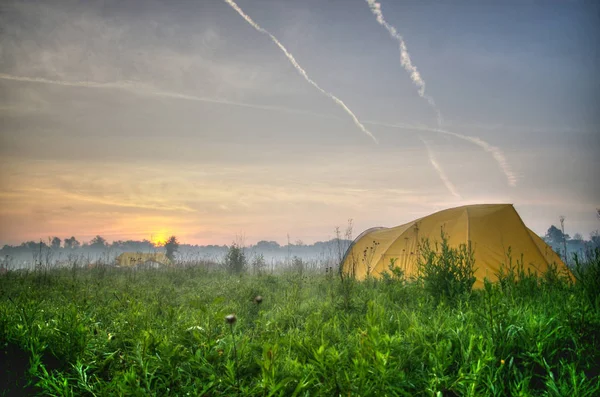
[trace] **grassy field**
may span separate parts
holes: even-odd
[[[406,281],[398,273],[379,280],[341,280],[337,274],[288,270],[275,274],[239,275],[197,267],[138,271],[110,268],[49,270],[44,272],[8,272],[0,277],[0,381],[5,395],[140,395],[211,395],[436,396],[515,396],[519,395],[600,396],[600,301],[598,297],[600,255],[597,251],[574,285],[553,272],[539,277],[512,272],[504,276],[502,283],[487,284],[485,289],[450,296],[436,291],[430,280]],[[236,323],[229,324],[224,317],[234,312]]]

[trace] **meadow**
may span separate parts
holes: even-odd
[[[277,396],[600,396],[600,298],[600,250],[575,267],[576,283],[552,270],[542,275],[529,274],[511,266],[499,281],[480,290],[462,289],[456,294],[445,293],[439,280],[428,274],[416,280],[406,280],[401,272],[391,272],[384,277],[359,282],[330,271],[293,267],[275,272],[229,272],[224,269],[190,265],[164,269],[135,270],[99,266],[91,269],[71,268],[5,272],[0,278],[0,395],[53,395],[214,396],[218,395]]]

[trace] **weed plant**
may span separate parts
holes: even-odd
[[[468,262],[468,251],[446,251],[444,259],[429,252],[425,257],[438,264],[448,261],[450,283],[437,273],[426,273],[421,281],[407,281],[401,271],[392,271],[382,278],[350,283],[328,273],[294,269],[276,274],[240,274],[229,271],[207,271],[206,266],[138,271],[114,268],[92,269],[59,269],[39,273],[10,271],[0,278],[0,394],[13,395],[100,396],[111,395],[167,396],[171,395],[318,396],[518,396],[600,396],[600,313],[597,295],[600,253],[580,264],[576,282],[556,274],[544,275],[519,274],[517,267],[506,266],[500,283],[485,283],[485,289],[471,291],[470,268],[451,270]],[[233,312],[237,320],[234,327],[223,319]]]
[[[446,235],[442,231],[440,244],[436,241],[433,248],[428,240],[424,240],[419,247],[420,253],[417,263],[419,274],[419,279],[423,284],[425,290],[434,298],[437,304],[444,299],[454,300],[470,293],[476,280],[474,275],[475,271],[475,267],[474,252],[463,243],[457,248],[451,248]]]

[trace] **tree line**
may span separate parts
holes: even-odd
[[[172,259],[176,252],[201,252],[217,254],[227,253],[231,247],[227,245],[196,245],[180,243],[176,237],[172,236],[163,244],[158,244],[146,239],[140,240],[116,240],[109,243],[106,238],[97,235],[88,242],[81,242],[74,236],[62,239],[56,236],[49,237],[45,240],[23,242],[19,245],[4,245],[0,252],[0,256],[22,256],[33,252],[51,249],[56,252],[101,253],[109,251],[114,252],[165,252]],[[579,233],[575,233],[572,237],[564,231],[564,217],[560,217],[561,226],[551,225],[542,238],[549,245],[563,258],[568,257],[574,253],[583,254],[596,248],[600,248],[600,230],[593,231],[587,240]],[[318,242],[308,245],[299,240],[292,244],[288,239],[287,244],[281,245],[275,241],[262,240],[253,245],[246,246],[242,243],[238,242],[231,244],[250,250],[267,254],[284,255],[289,254],[293,248],[295,254],[322,252],[330,251],[340,245],[340,240],[346,248],[351,242],[349,235],[342,239],[339,235],[338,238]],[[596,209],[596,216],[600,221],[600,209]]]

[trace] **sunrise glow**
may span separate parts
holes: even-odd
[[[169,232],[165,231],[159,231],[161,232],[153,233],[151,237],[151,242],[156,246],[160,246],[164,245],[170,236]]]

